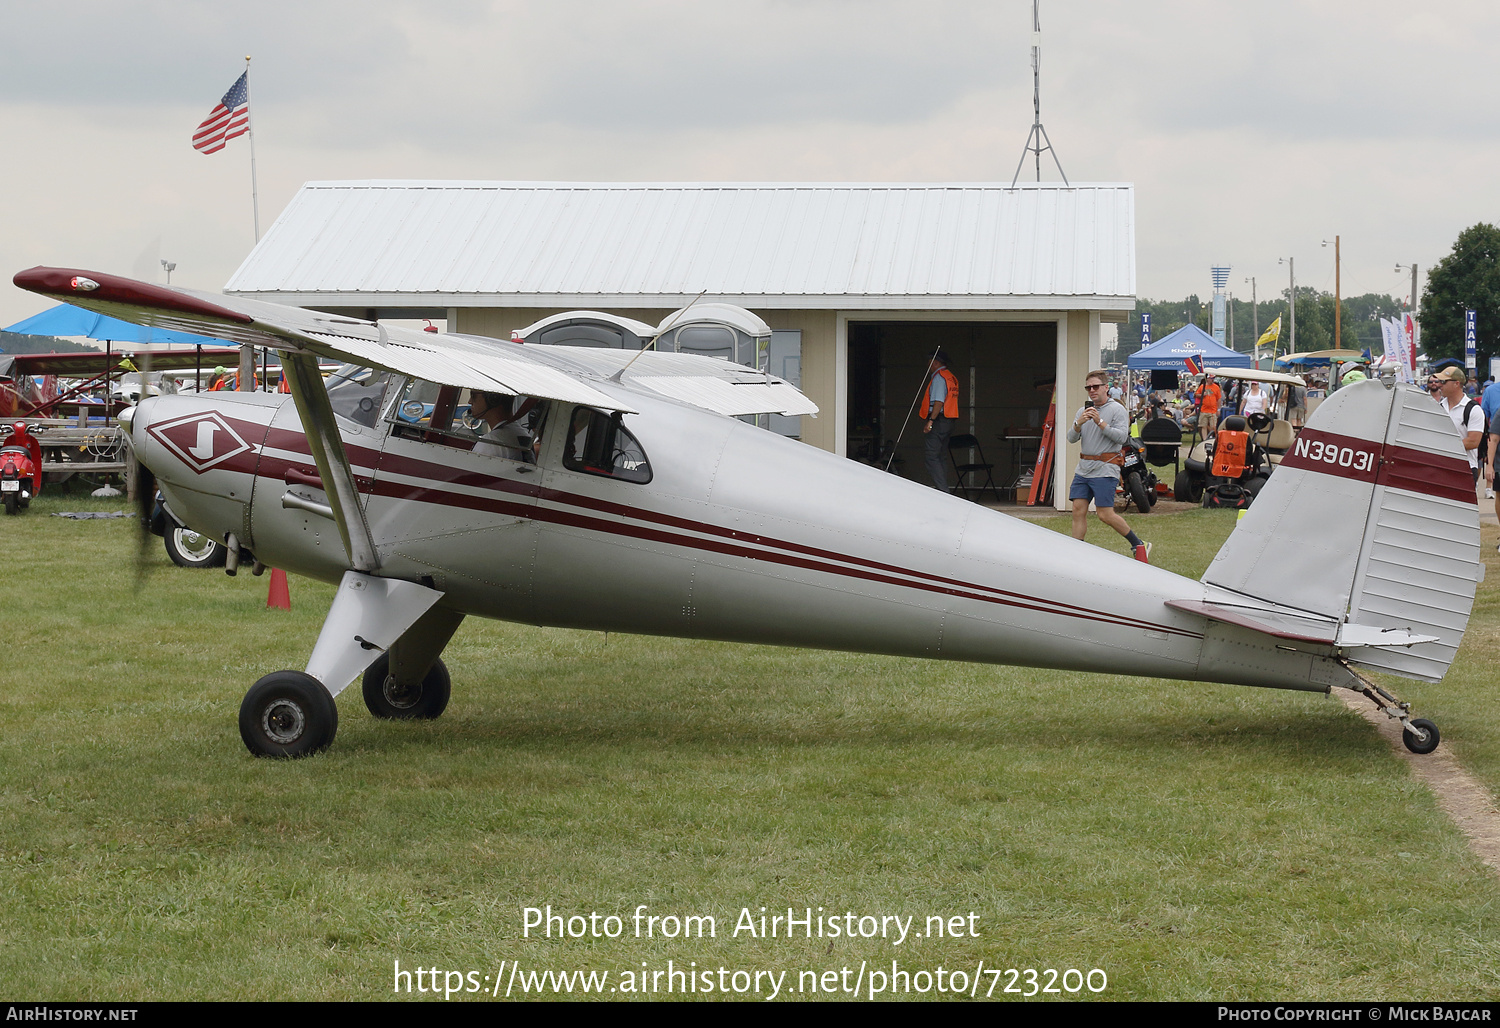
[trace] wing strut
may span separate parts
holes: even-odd
[[[314,460],[323,483],[344,546],[353,570],[369,574],[379,571],[379,562],[372,536],[361,505],[352,470],[342,444],[331,405],[315,357],[310,354],[283,350],[281,354],[282,366],[297,410],[306,432]]]

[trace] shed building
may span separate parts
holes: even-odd
[[[592,309],[653,324],[698,297],[745,306],[776,330],[760,364],[800,385],[822,412],[772,426],[820,448],[882,465],[894,455],[896,471],[923,481],[920,426],[905,423],[932,351],[946,349],[962,386],[959,432],[976,435],[1000,481],[1011,482],[1031,455],[1024,441],[1039,431],[1056,384],[1067,413],[1082,399],[1082,377],[1099,363],[1101,323],[1122,321],[1135,304],[1133,187],[1128,184],[816,184],[347,181],[306,183],[227,284],[226,292],[366,318],[444,318],[450,331],[505,338],[561,311]],[[1076,461],[1076,446],[1059,452],[1058,478]],[[623,345],[641,345],[628,331]]]

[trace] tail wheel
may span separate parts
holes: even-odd
[[[239,713],[239,725],[242,738],[250,752],[257,756],[284,758],[305,756],[327,748],[332,742],[337,731],[338,711],[333,698],[318,680],[302,672],[285,670],[268,674],[256,682],[246,694]]]
[[[1437,726],[1428,719],[1413,719],[1407,726],[1403,726],[1402,740],[1408,750],[1418,755],[1431,753],[1439,746],[1440,736]],[[1419,739],[1413,728],[1425,733],[1425,738]]]
[[[451,693],[451,679],[441,659],[436,659],[419,685],[399,685],[389,673],[389,654],[384,654],[365,672],[362,682],[362,692],[367,707],[374,716],[389,719],[435,719],[443,713],[449,701]]]

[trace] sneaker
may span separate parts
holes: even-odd
[[[1135,548],[1134,554],[1134,558],[1138,561],[1149,564],[1149,556],[1152,546],[1151,542],[1146,542]]]
[[[1487,487],[1485,491],[1485,498],[1493,500],[1495,498],[1495,494],[1493,488]]]

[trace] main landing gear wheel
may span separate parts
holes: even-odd
[[[389,672],[389,654],[384,654],[363,674],[362,691],[367,708],[376,717],[392,719],[435,719],[444,712],[451,694],[451,679],[442,660],[436,659],[418,686],[404,686],[397,683]]]
[[[169,557],[177,566],[188,568],[206,568],[223,566],[226,562],[227,548],[210,537],[192,530],[174,525],[163,533],[164,546]]]
[[[253,685],[242,702],[239,718],[241,736],[248,749],[256,756],[284,758],[305,756],[327,748],[332,742],[337,731],[338,711],[333,698],[318,680],[302,672],[286,670],[267,674]]]
[[[1440,736],[1437,726],[1428,719],[1413,719],[1408,724],[1403,726],[1402,740],[1407,749],[1416,754],[1427,754],[1433,752],[1439,744]],[[1426,738],[1419,740],[1414,729],[1425,733]]]

